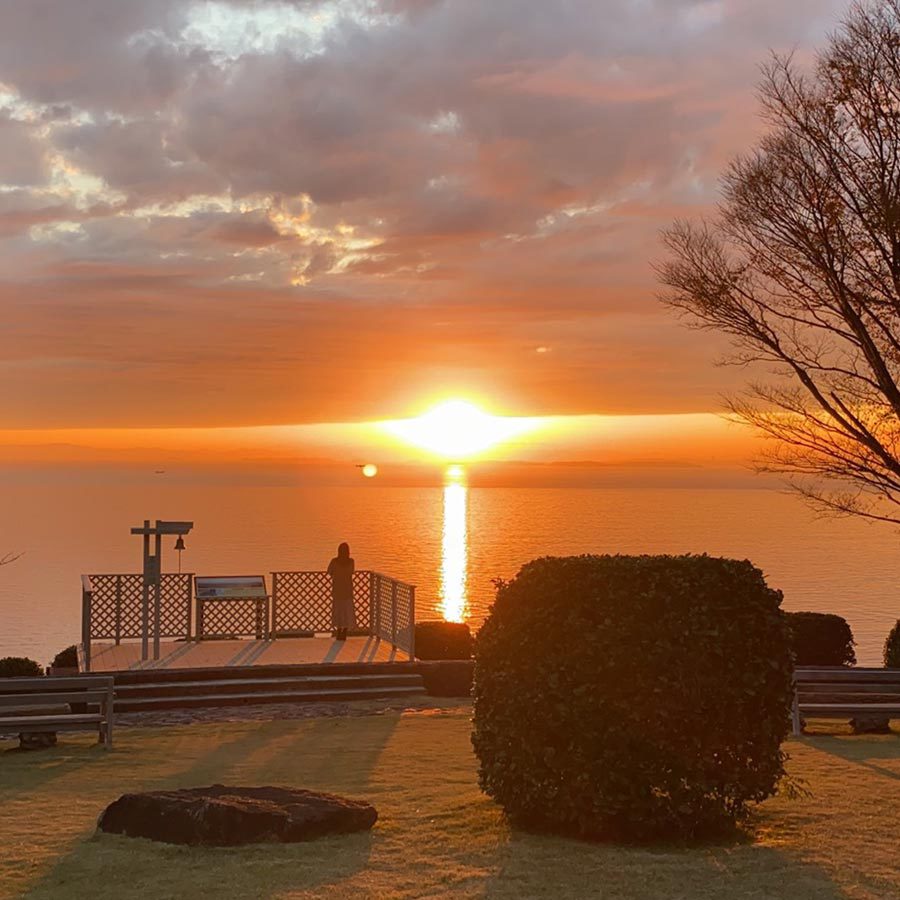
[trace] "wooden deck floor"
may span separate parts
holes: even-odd
[[[408,661],[407,653],[399,651],[395,652],[390,644],[371,637],[352,637],[343,642],[328,637],[282,638],[275,641],[249,640],[191,642],[161,642],[159,660],[141,661],[141,646],[139,642],[118,644],[92,644],[92,672],[110,672],[141,669],[170,668],[239,667],[271,665],[354,663]]]

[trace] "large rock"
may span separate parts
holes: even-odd
[[[371,829],[377,819],[377,811],[368,803],[306,790],[277,787],[232,787],[214,785],[209,787],[130,794],[125,794],[107,807],[97,824],[101,831],[177,844],[229,846],[265,842],[301,842],[327,835],[353,832]]]
[[[23,731],[19,733],[19,749],[24,750],[39,750],[57,746],[57,732],[39,731],[33,732]],[[14,716],[32,716],[67,715],[72,711],[70,705],[65,703],[61,703],[56,705],[8,707],[3,710],[5,715]],[[27,701],[27,695],[22,699]]]
[[[891,731],[888,717],[875,715],[860,715],[850,720],[850,724],[853,734],[890,734]]]

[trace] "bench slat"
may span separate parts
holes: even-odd
[[[794,677],[795,682],[800,684],[845,683],[900,684],[900,670],[886,669],[860,669],[833,667],[813,670],[805,669],[795,670]]]
[[[854,684],[845,682],[835,684],[799,682],[796,686],[801,695],[815,695],[832,694],[836,695],[853,694],[863,695],[868,694],[900,695],[900,684],[883,683],[879,684],[865,683]]]
[[[58,689],[63,690],[105,690],[113,681],[112,676],[58,676],[56,677],[10,678],[0,678],[0,694],[33,692],[44,693]]]
[[[7,730],[52,730],[56,727],[75,726],[102,723],[103,717],[98,714],[61,714],[59,715],[5,717],[0,715],[0,732]]]
[[[104,701],[107,696],[107,690],[53,692],[41,694],[37,693],[9,694],[0,694],[0,708],[19,706],[25,706],[79,702],[96,703]]]

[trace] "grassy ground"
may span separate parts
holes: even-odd
[[[116,751],[107,755],[88,736],[61,736],[58,749],[34,754],[5,753],[0,758],[0,897],[63,898],[345,898],[480,897],[503,898],[634,898],[834,900],[838,898],[900,898],[900,854],[896,845],[900,804],[900,738],[817,735],[790,743],[792,773],[807,780],[813,798],[794,801],[780,796],[761,806],[751,839],[725,846],[668,849],[601,846],[510,832],[494,805],[477,790],[467,713],[439,711],[351,718],[193,725],[163,729],[120,729]],[[107,802],[128,790],[216,783],[301,785],[371,799],[381,816],[372,834],[327,839],[304,845],[268,845],[239,850],[191,849],[94,833],[96,818]]]

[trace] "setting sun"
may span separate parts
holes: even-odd
[[[538,426],[540,419],[495,416],[483,411],[473,404],[462,400],[451,400],[440,404],[417,418],[388,421],[381,423],[384,430],[412,445],[437,455],[450,459],[466,459],[516,437],[532,431]]]

